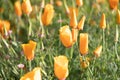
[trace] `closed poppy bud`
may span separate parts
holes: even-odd
[[[79,20],[78,27],[77,25],[78,30],[83,30],[84,23],[86,18],[84,15],[80,21]]]
[[[72,34],[68,25],[61,27],[60,30],[60,39],[62,43],[66,48],[67,46],[67,48],[72,46]]]
[[[21,16],[22,14],[21,4],[20,1],[16,1],[14,5],[15,12],[17,16]]]
[[[101,17],[100,26],[100,28],[105,29],[106,27],[106,18],[104,12]]]
[[[83,4],[83,0],[76,0],[77,7],[78,6],[82,6]]]
[[[65,80],[69,73],[68,68],[68,60],[66,56],[61,56],[63,55],[55,57],[54,58],[54,72],[56,76],[59,80]]]
[[[97,57],[101,57],[100,56],[102,50],[102,46],[98,46],[94,51],[94,55]]]
[[[86,33],[80,33],[80,37],[79,48],[80,52],[82,55],[86,55],[88,52],[88,34]]]
[[[36,46],[36,42],[35,42],[31,40],[30,40],[28,44],[22,44],[22,47],[25,55],[28,60],[33,60],[34,56],[34,51]]]
[[[117,23],[120,24],[120,12],[118,8],[117,13]]]
[[[23,12],[28,15],[32,12],[32,7],[30,1],[31,0],[23,0],[22,7]]]
[[[4,10],[1,6],[0,8],[0,13],[3,13],[4,11]]]
[[[20,80],[42,80],[41,75],[40,69],[42,68],[39,67],[34,68],[32,71],[31,71],[25,74],[25,75],[20,78]]]
[[[0,20],[0,33],[4,36],[6,32],[8,32],[10,29],[10,22],[5,20],[3,21],[4,20]]]
[[[54,16],[54,8],[52,4],[48,4],[45,6],[44,13],[42,15],[42,23],[46,26],[50,24],[51,24],[52,20]]]
[[[72,29],[72,40],[74,44],[77,40],[78,34],[78,29]]]
[[[69,8],[69,15],[67,16],[71,17],[73,13],[73,10],[75,10],[75,13],[77,17],[79,12],[78,8],[70,7]]]
[[[77,20],[75,10],[73,8],[72,13],[70,16],[70,26],[73,28],[77,28]]]
[[[109,0],[109,4],[111,9],[117,9],[119,2],[119,0]]]
[[[82,68],[87,68],[89,65],[90,58],[86,57],[84,60],[81,56],[80,59],[80,64]]]
[[[56,3],[57,6],[62,6],[62,1],[61,0],[57,0]]]

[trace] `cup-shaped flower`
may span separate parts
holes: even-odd
[[[72,40],[74,44],[77,40],[78,34],[78,29],[74,29],[73,27],[72,32]]]
[[[21,16],[22,14],[21,4],[20,1],[16,1],[14,4],[14,6],[15,12],[17,16]]]
[[[59,31],[60,31],[60,39],[62,43],[66,48],[67,46],[67,48],[72,46],[72,34],[70,29],[68,25],[64,25],[66,26],[61,27]]]
[[[54,72],[57,78],[60,80],[66,79],[66,77],[67,77],[69,73],[68,68],[68,60],[66,56],[61,55],[61,56],[54,57]]]
[[[118,8],[116,17],[117,21],[117,24],[120,24],[120,12]]]
[[[94,51],[94,55],[97,57],[101,57],[100,56],[102,50],[102,46],[98,46]]]
[[[47,4],[46,6],[45,4],[44,13],[42,15],[42,21],[43,25],[47,26],[47,25],[51,24],[52,20],[54,16],[54,8],[52,4]]]
[[[77,21],[75,9],[73,9],[71,14],[70,17],[70,26],[73,28],[77,28]]]
[[[2,35],[2,36],[6,35],[4,34],[10,30],[10,22],[5,20],[0,20],[0,32]]]
[[[79,46],[80,53],[83,55],[86,55],[88,52],[88,33],[80,33],[80,37]]]
[[[32,7],[30,1],[31,0],[23,0],[22,4],[22,8],[23,12],[24,13],[28,15],[32,12]]]
[[[118,8],[119,0],[109,0],[109,4],[111,9],[115,9],[114,10]]]
[[[78,6],[82,6],[83,4],[83,0],[76,0],[77,7]]]
[[[101,29],[105,29],[106,27],[106,18],[104,12],[101,17],[100,26]]]
[[[36,42],[35,42],[31,40],[30,40],[28,44],[22,44],[22,47],[25,55],[28,60],[33,60],[34,56],[34,51],[36,47]]]
[[[84,15],[80,21],[79,20],[78,27],[77,25],[78,30],[83,30],[84,23],[86,18]]]
[[[34,68],[32,71],[31,71],[25,74],[25,75],[20,78],[20,80],[42,80],[41,75],[40,69],[42,68],[39,67]]]

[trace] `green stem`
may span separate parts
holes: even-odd
[[[102,34],[103,46],[103,52],[104,54],[105,46],[105,38],[104,29],[102,30]]]
[[[28,61],[29,67],[29,71],[31,71],[32,70],[31,61],[32,60]]]
[[[69,10],[67,5],[66,0],[63,0],[64,6],[66,10],[66,11],[69,15]]]
[[[118,60],[119,60],[119,57],[117,49],[117,42],[115,42],[115,53]]]
[[[53,65],[52,60],[52,59],[50,54],[47,55],[49,55],[49,60],[52,68]]]
[[[72,59],[73,55],[73,50],[74,52],[73,45],[70,50],[70,59]]]

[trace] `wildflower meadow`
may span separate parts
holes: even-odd
[[[0,80],[120,80],[120,40],[119,36],[120,32],[120,4],[119,0],[0,0]]]

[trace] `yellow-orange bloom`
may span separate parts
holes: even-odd
[[[72,32],[72,40],[74,44],[77,40],[78,34],[78,29],[74,29],[73,27]]]
[[[50,24],[51,24],[52,20],[54,16],[54,8],[52,4],[48,4],[45,6],[44,13],[42,15],[42,23],[46,26]]]
[[[84,15],[81,20],[79,22],[77,27],[79,30],[83,30],[84,23],[86,18]]]
[[[56,3],[57,6],[62,6],[62,1],[61,0],[57,0]]]
[[[20,1],[16,1],[14,5],[15,12],[17,16],[21,16],[22,14],[21,4]]]
[[[66,25],[60,28],[60,39],[62,43],[65,47],[71,47],[72,45],[72,34],[68,25]]]
[[[35,68],[31,71],[25,74],[25,75],[20,78],[20,80],[42,80],[41,76],[40,67],[37,67]]]
[[[32,7],[30,1],[31,0],[23,0],[22,7],[23,12],[28,15],[32,12]]]
[[[119,0],[109,0],[109,4],[111,9],[117,9],[119,2]]]
[[[67,77],[69,73],[68,68],[68,60],[66,56],[61,56],[63,55],[55,57],[54,58],[54,72],[57,78],[60,80],[66,79],[66,77]]]
[[[80,53],[83,55],[86,55],[88,52],[88,33],[80,33],[80,37],[79,46]]]
[[[100,26],[100,28],[105,29],[106,27],[106,18],[104,12],[101,17]]]
[[[82,6],[83,4],[83,0],[76,0],[77,7],[78,6]]]
[[[4,37],[5,31],[6,29],[7,33],[10,29],[10,22],[5,20],[0,20],[0,32]]]
[[[34,51],[36,46],[36,42],[35,42],[31,40],[30,40],[28,44],[22,44],[22,47],[25,55],[28,60],[33,60],[34,56]]]
[[[94,55],[97,57],[101,57],[100,56],[102,50],[102,46],[98,46],[94,51]]]
[[[70,7],[69,8],[69,15],[67,16],[71,17],[73,13],[73,10],[75,10],[76,17],[77,15],[78,17],[78,12],[79,12],[78,8]]]
[[[118,8],[117,13],[117,23],[120,24],[120,12]]]
[[[73,28],[77,28],[77,21],[75,9],[74,10],[73,8],[72,13],[70,16],[70,26]]]

